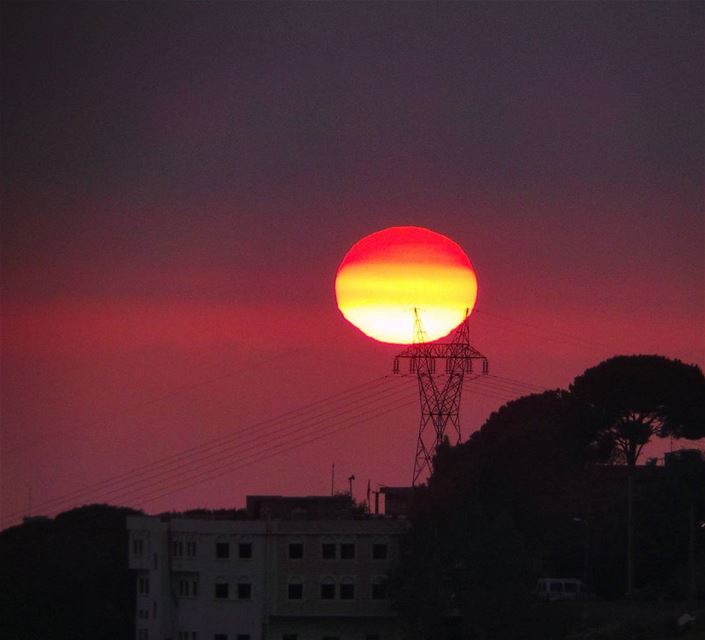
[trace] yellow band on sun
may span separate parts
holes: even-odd
[[[474,270],[467,256],[457,244],[448,238],[427,229],[416,227],[393,227],[367,236],[354,245],[343,260],[337,274],[335,287],[338,306],[344,317],[367,335],[383,342],[404,344],[412,342],[414,334],[414,309],[418,310],[428,341],[445,336],[465,318],[467,308],[472,310],[477,296],[477,282]]]

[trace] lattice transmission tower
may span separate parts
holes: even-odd
[[[393,372],[399,374],[402,358],[409,361],[408,373],[417,376],[421,411],[418,437],[414,465],[412,485],[416,485],[425,470],[432,471],[432,460],[438,446],[443,442],[447,430],[451,431],[450,437],[457,444],[461,439],[461,430],[459,414],[463,383],[466,375],[477,377],[488,374],[488,362],[486,357],[469,344],[468,309],[464,321],[452,332],[450,342],[427,342],[418,309],[414,309],[414,342],[394,358]],[[441,372],[437,373],[439,363],[442,367]]]

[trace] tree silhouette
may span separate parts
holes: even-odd
[[[128,535],[125,516],[141,512],[102,504],[85,506],[62,513],[54,519],[33,521],[0,531],[0,637],[18,640],[34,640],[41,638],[56,640],[120,640],[134,637],[135,580],[127,565]]]
[[[572,393],[593,409],[597,423],[596,442],[611,445],[616,456],[630,466],[636,465],[643,448],[654,436],[695,439],[705,437],[705,377],[699,367],[655,355],[637,355],[633,356],[615,356],[587,370],[575,379],[570,388]]]
[[[465,637],[498,639],[546,637],[541,629],[530,632],[522,626],[536,576],[572,554],[571,535],[566,533],[578,508],[577,499],[583,481],[581,473],[587,462],[607,459],[592,443],[595,429],[583,405],[565,390],[552,390],[515,399],[498,409],[465,443],[451,448],[447,442],[438,448],[428,486],[416,488],[411,529],[404,540],[400,564],[391,584],[396,604],[408,626],[408,637],[422,639]],[[577,565],[582,567],[582,547],[577,553]]]
[[[612,447],[614,459],[620,459],[628,465],[627,484],[627,596],[632,597],[634,588],[634,468],[644,447],[654,436],[695,439],[705,437],[705,377],[699,367],[656,355],[614,356],[587,370],[575,379],[570,388],[571,392],[591,409],[596,423],[595,442]]]

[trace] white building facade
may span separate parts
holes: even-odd
[[[302,498],[248,497],[248,515],[243,519],[218,519],[147,516],[128,516],[130,569],[135,570],[137,584],[136,639],[143,640],[394,640],[399,639],[398,620],[388,601],[387,582],[388,571],[398,555],[399,537],[406,527],[405,519],[353,514],[349,499],[318,497]]]

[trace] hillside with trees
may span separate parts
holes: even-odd
[[[583,579],[598,599],[679,600],[705,596],[705,537],[698,524],[705,519],[705,463],[699,452],[671,456],[667,465],[635,465],[643,446],[654,437],[699,439],[705,435],[705,378],[699,368],[657,356],[622,356],[608,360],[578,376],[569,390],[555,390],[523,397],[503,405],[464,444],[439,448],[428,484],[415,492],[413,525],[405,542],[403,559],[393,580],[396,601],[412,638],[561,638],[585,624],[585,608],[564,617],[567,607],[538,607],[532,593],[538,577],[573,577]]]

